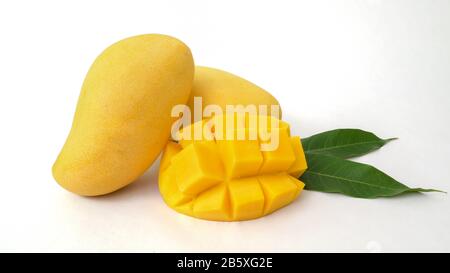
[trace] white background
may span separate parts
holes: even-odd
[[[91,62],[108,45],[127,36],[145,33],[164,33],[180,38],[191,47],[197,64],[221,68],[245,77],[270,91],[281,102],[285,119],[293,124],[293,133],[305,136],[333,128],[354,127],[372,131],[382,137],[400,137],[380,151],[358,160],[375,165],[408,185],[450,190],[450,124],[450,1],[442,1],[260,1],[43,1],[0,1],[0,10],[0,251],[359,251],[450,251],[450,196],[443,194],[408,195],[396,198],[367,200],[314,192],[304,192],[296,202],[272,215],[254,221],[227,223],[201,221],[178,214],[164,204],[157,190],[157,164],[145,175],[129,187],[104,197],[84,198],[65,191],[56,184],[51,175],[51,167],[69,131],[80,87]]]

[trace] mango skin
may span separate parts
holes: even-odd
[[[117,190],[129,184],[142,175],[157,157],[167,142],[170,134],[170,128],[174,120],[171,116],[171,108],[177,104],[185,104],[189,97],[194,75],[194,63],[190,49],[182,42],[172,37],[155,34],[146,34],[125,39],[113,44],[101,53],[93,63],[84,81],[69,135],[52,169],[55,180],[64,188],[74,193],[85,196],[103,195]]]
[[[225,71],[213,68],[201,66],[196,66],[193,89],[190,96],[188,104],[193,116],[194,97],[202,97],[203,109],[208,105],[214,104],[220,106],[224,114],[226,105],[241,105],[245,106],[250,105],[256,105],[257,107],[261,105],[267,105],[268,112],[270,115],[270,106],[275,105],[280,106],[280,105],[276,98],[268,92],[260,87],[238,76]],[[279,118],[281,118],[281,107],[280,112]]]

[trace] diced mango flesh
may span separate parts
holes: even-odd
[[[307,168],[305,158],[299,137],[291,137],[288,123],[279,123],[279,127],[269,129],[266,133],[276,133],[279,138],[278,147],[271,151],[261,150],[261,145],[269,141],[262,135],[258,134],[262,131],[258,126],[256,139],[248,139],[248,135],[255,132],[255,128],[248,128],[248,118],[244,129],[235,130],[236,135],[242,131],[247,138],[240,140],[216,139],[215,134],[218,127],[210,126],[214,139],[185,141],[179,144],[172,142],[168,143],[161,160],[159,184],[161,193],[166,203],[180,213],[202,219],[220,221],[234,221],[254,219],[271,213],[291,203],[303,190],[304,184],[297,179]]]
[[[175,179],[174,166],[170,166],[159,174],[159,187],[163,197],[168,204],[172,206],[178,206],[186,203],[192,200],[194,196],[187,195],[181,192],[179,189]]]
[[[264,194],[259,183],[258,179],[254,177],[253,177],[234,180],[229,181],[228,185],[230,196],[232,215],[233,219],[237,219],[241,220],[252,219],[257,218],[263,215],[263,212],[265,200]]]
[[[160,163],[160,168],[161,170],[165,170],[170,164],[170,161],[173,156],[182,150],[182,147],[178,144],[174,142],[170,141],[169,141],[166,146],[162,157]]]
[[[193,215],[199,218],[221,221],[226,220],[230,220],[230,214],[228,193],[227,184],[223,183],[200,194],[196,199],[193,206]]]
[[[263,190],[266,201],[264,207],[264,213],[267,214],[272,212],[280,208],[285,206],[291,202],[296,198],[297,194],[303,187],[294,183],[288,175],[265,175],[258,178]]]
[[[263,163],[260,169],[260,174],[264,174],[280,172],[287,171],[292,165],[295,161],[296,157],[293,150],[290,139],[286,131],[282,130],[277,131],[272,133],[278,133],[278,146],[275,150],[269,151],[262,151],[263,159]],[[270,143],[274,135],[269,134],[270,138],[268,137],[265,139],[260,139],[261,143],[266,144]]]
[[[301,142],[300,137],[296,136],[292,137],[291,138],[291,144],[296,158],[295,161],[288,170],[287,172],[291,175],[296,178],[298,178],[306,171],[307,167],[306,159],[305,156],[303,148]]]
[[[263,161],[263,157],[260,151],[259,140],[222,140],[217,142],[223,161],[226,172],[227,178],[237,178],[250,176],[256,174],[259,170]]]
[[[209,188],[223,181],[224,177],[223,165],[218,153],[215,142],[203,143],[193,143],[174,156],[171,161],[173,166],[176,170],[175,177],[176,182],[180,191],[189,195],[196,195]]]

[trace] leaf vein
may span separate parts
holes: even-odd
[[[305,151],[308,152],[327,151],[341,148],[345,148],[347,147],[360,145],[369,144],[377,144],[381,142],[384,142],[384,140],[377,140],[375,141],[369,141],[356,143],[350,144],[340,145],[329,147],[323,148],[319,148],[307,150]]]
[[[408,188],[393,188],[385,187],[378,185],[376,185],[352,179],[345,178],[331,175],[325,174],[319,172],[315,172],[310,170],[308,170],[308,173],[319,176],[320,177],[321,176],[335,179],[340,180],[342,180],[355,183],[358,184],[365,185],[371,187],[383,189],[392,190],[400,190],[404,191],[410,189]]]

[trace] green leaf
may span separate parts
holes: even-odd
[[[361,198],[368,198],[387,197],[394,196],[409,192],[442,192],[442,191],[431,189],[411,188],[401,183],[379,170],[372,166],[322,154],[307,154],[308,170],[299,179],[305,183],[305,189],[324,192],[337,193],[341,193],[345,195]]]
[[[338,129],[317,134],[302,140],[303,147],[306,153],[323,154],[331,155],[342,158],[349,158],[361,156],[371,152],[380,148],[390,141],[396,138],[386,139],[381,139],[372,133],[357,129]]]

